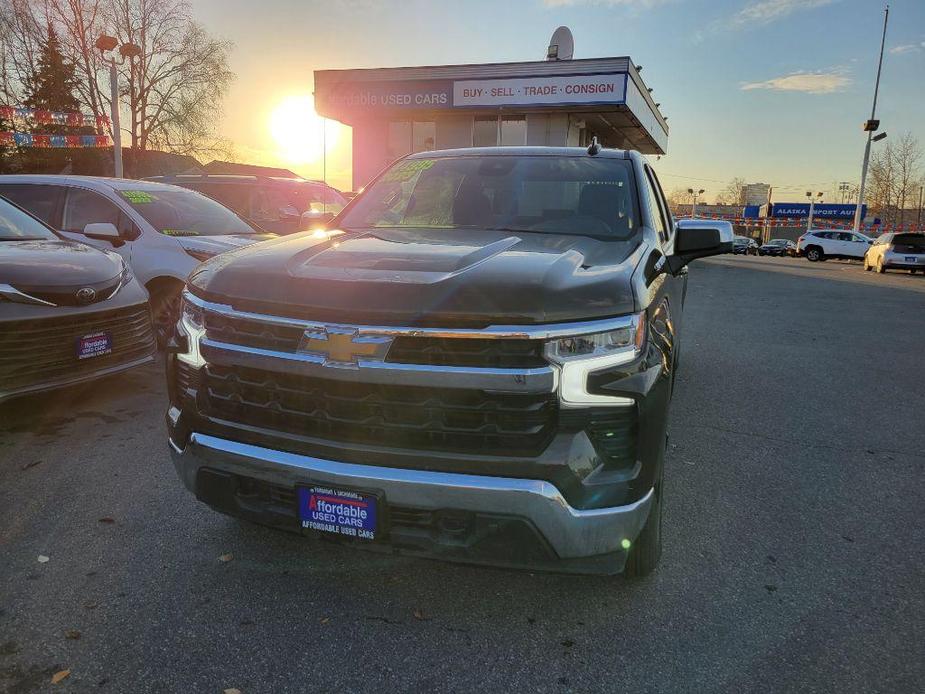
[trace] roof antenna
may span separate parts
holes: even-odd
[[[587,151],[590,156],[595,156],[600,152],[601,148],[598,142],[597,136],[593,136],[592,139],[591,144],[588,146]]]

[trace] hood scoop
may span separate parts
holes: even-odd
[[[418,283],[430,283],[442,281],[469,270],[512,249],[521,242],[521,238],[510,236],[501,238],[485,244],[471,243],[478,240],[478,235],[456,240],[447,239],[431,242],[420,239],[411,240],[401,235],[392,236],[366,234],[339,242],[335,240],[320,251],[315,247],[293,257],[287,265],[292,277]]]

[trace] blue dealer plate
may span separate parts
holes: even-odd
[[[84,359],[112,353],[112,338],[110,333],[106,332],[99,332],[78,337],[76,349],[78,359]]]
[[[374,540],[377,528],[377,498],[371,495],[348,490],[317,486],[319,487],[301,487],[297,488],[298,515],[303,529],[319,531],[370,540]]]

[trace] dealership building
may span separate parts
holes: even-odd
[[[594,136],[605,147],[635,149],[648,154],[666,154],[668,142],[668,124],[630,57],[571,59],[508,63],[314,71],[315,107],[318,114],[353,127],[353,188],[360,188],[396,158],[418,151],[496,145],[586,146]]]

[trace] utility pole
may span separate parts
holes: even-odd
[[[921,222],[923,202],[923,198],[925,198],[925,184],[920,184],[920,190],[919,203],[917,213],[917,226],[921,228]]]
[[[865,125],[865,130],[868,134],[863,160],[857,205],[854,218],[853,230],[858,233],[860,226],[862,209],[865,191],[866,177],[869,163],[871,144],[874,130],[880,125],[875,119],[877,99],[881,74],[886,32],[889,13],[889,5],[886,5],[885,10],[883,29],[873,102],[870,120]]]

